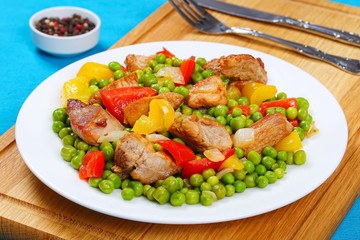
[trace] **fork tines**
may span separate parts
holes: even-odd
[[[198,6],[194,1],[190,0],[180,0],[182,1],[176,0],[169,0],[169,1],[182,17],[184,17],[190,24],[194,25],[203,20],[205,12],[205,10]]]

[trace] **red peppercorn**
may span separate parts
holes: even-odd
[[[60,29],[60,32],[63,33],[65,32],[65,28],[64,27]]]
[[[79,31],[80,30],[82,29],[82,25],[78,24],[77,23],[76,27]]]

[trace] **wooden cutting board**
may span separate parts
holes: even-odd
[[[131,221],[108,216],[82,207],[60,196],[37,179],[25,165],[17,149],[13,127],[0,137],[0,166],[1,170],[0,199],[0,229],[2,237],[20,239],[43,238],[58,239],[221,239],[323,239],[330,238],[359,195],[360,187],[360,127],[360,77],[346,73],[328,64],[288,51],[277,45],[233,36],[210,36],[199,32],[184,21],[172,8],[170,4],[166,3],[111,48],[146,42],[170,40],[192,40],[218,42],[236,45],[261,51],[283,59],[306,71],[327,87],[339,102],[345,113],[349,129],[349,140],[347,150],[339,166],[329,179],[314,191],[303,198],[289,205],[265,214],[245,219],[215,224],[183,225],[163,225]],[[241,4],[248,7],[301,19],[322,25],[360,33],[360,9],[327,1],[313,0],[274,0],[270,1],[254,0],[242,0]],[[297,30],[242,19],[219,13],[211,12],[228,25],[249,27],[270,34],[319,48],[327,52],[352,58],[360,58],[360,48],[340,43]],[[229,0],[226,2],[241,3],[235,0]]]

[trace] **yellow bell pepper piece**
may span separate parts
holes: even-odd
[[[236,99],[240,97],[241,97],[241,92],[236,86],[230,85],[227,88],[227,94],[230,99]]]
[[[175,118],[175,112],[170,104],[167,100],[163,99],[155,99],[150,102],[149,109],[149,116],[142,115],[135,123],[132,131],[142,134],[148,134],[156,132],[164,132],[168,130],[173,123]]]
[[[271,85],[267,85],[255,82],[250,82],[245,85],[241,90],[242,95],[247,97],[250,103],[251,104],[255,104],[259,105],[264,101],[273,97],[274,97],[277,92],[277,91],[276,87]]]
[[[85,77],[89,79],[97,79],[98,81],[102,79],[106,79],[108,80],[113,77],[114,73],[112,70],[111,71],[107,65],[106,65],[93,62],[87,62],[82,66],[77,74],[77,77]]]
[[[276,144],[274,147],[277,151],[285,150],[286,151],[296,151],[302,148],[303,147],[302,144],[301,140],[297,132],[298,131],[293,131],[286,137]]]
[[[89,79],[88,79],[84,77],[77,77],[75,78],[70,80],[64,83],[61,93],[61,102],[63,107],[67,107],[67,100],[71,98],[80,100],[85,103],[88,104],[89,98],[91,95],[89,88]]]
[[[235,154],[231,156],[224,161],[219,168],[218,172],[219,171],[223,170],[221,169],[229,168],[233,168],[235,170],[242,170],[244,167],[243,163],[239,160],[237,156]]]

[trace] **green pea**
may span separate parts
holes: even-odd
[[[183,86],[178,86],[180,87],[174,87],[176,88],[172,91],[174,92],[182,95],[183,96],[185,97],[183,98],[187,98],[189,94],[189,90],[187,88]]]
[[[154,150],[159,151],[163,150],[162,146],[159,144],[156,143],[154,144],[153,145]]]
[[[143,78],[143,82],[144,86],[149,87],[153,84],[159,83],[158,82],[157,78],[154,74],[150,73],[151,74],[144,74]]]
[[[186,188],[182,188],[180,191],[180,192],[185,194],[189,189],[185,187]]]
[[[159,91],[158,92],[159,94],[167,92],[171,92],[171,90],[167,87],[161,87]]]
[[[114,183],[110,180],[103,180],[99,183],[99,187],[102,192],[106,194],[109,194],[113,192],[114,188]]]
[[[114,71],[118,70],[122,68],[121,64],[115,61],[113,61],[109,63],[108,66],[110,69],[110,70]]]
[[[226,191],[226,196],[229,197],[233,196],[235,192],[235,187],[231,184],[227,184],[229,185],[225,185]]]
[[[98,86],[98,80],[97,82],[96,78],[94,78],[89,81],[89,86],[93,85]]]
[[[54,110],[52,115],[53,119],[53,121],[60,121],[64,123],[65,123],[68,116],[67,114],[67,110],[64,108],[59,108],[55,110]]]
[[[90,186],[94,188],[98,188],[99,184],[103,179],[101,178],[97,178],[91,177],[93,178],[89,178],[88,182]]]
[[[285,162],[287,163],[285,164],[294,164],[294,152],[287,152],[287,158]]]
[[[255,171],[255,166],[253,162],[249,160],[246,160],[242,162],[244,166],[244,170],[249,173],[251,173]]]
[[[172,140],[183,144],[186,145],[185,143],[182,139],[178,138],[173,138]]]
[[[119,79],[125,76],[124,75],[124,74],[122,70],[116,70],[114,73],[114,77],[115,79]]]
[[[248,175],[250,174],[246,175],[245,179],[244,180],[245,183],[247,188],[251,188],[256,186],[256,177],[253,175]]]
[[[114,188],[116,189],[120,188],[121,184],[121,179],[116,173],[112,173],[108,175],[106,179],[111,180],[114,184]]]
[[[277,157],[275,157],[279,160],[286,161],[288,156],[286,151],[282,150],[278,152],[277,153]]]
[[[195,65],[194,72],[199,72],[200,74],[203,70],[203,67],[201,66],[197,63]]]
[[[194,190],[189,190],[185,193],[186,199],[186,204],[193,205],[199,203],[200,197],[200,195],[198,191]]]
[[[210,168],[208,169],[206,169],[202,171],[202,175],[204,180],[207,181],[208,178],[212,176],[215,176],[216,173],[214,169]]]
[[[156,187],[158,188],[159,187],[163,185],[164,181],[163,179],[160,179],[156,181],[155,186]]]
[[[224,126],[226,125],[226,118],[223,116],[218,116],[215,118],[215,122],[216,121]]]
[[[61,155],[64,160],[70,162],[73,157],[77,154],[77,149],[74,147],[70,145],[65,145],[61,150]]]
[[[92,146],[87,150],[90,151],[99,151],[99,148],[96,146]]]
[[[268,146],[264,148],[262,152],[264,156],[268,156],[274,158],[278,157],[277,156],[277,152],[276,149],[270,146]]]
[[[165,63],[166,64],[170,65],[171,67],[173,64],[173,60],[170,58],[166,58]]]
[[[189,89],[194,86],[192,84],[188,84],[185,86],[188,90]]]
[[[297,99],[297,103],[298,109],[303,109],[308,110],[309,106],[309,102],[304,98],[302,97],[298,97]]]
[[[306,160],[306,154],[304,150],[298,150],[298,151],[294,153],[294,161],[296,165],[301,165],[305,164]]]
[[[261,161],[261,156],[258,152],[254,151],[250,151],[247,156],[247,159],[253,163],[254,165],[258,165]]]
[[[246,171],[243,169],[241,170],[235,170],[234,172],[234,176],[236,180],[244,180],[246,175]]]
[[[222,181],[225,185],[229,184],[233,184],[235,182],[235,178],[233,174],[231,173],[227,173],[222,177],[221,181],[222,179]]]
[[[275,107],[275,112],[277,112],[282,113],[285,117],[286,115],[286,109],[281,107],[277,107],[276,109]]]
[[[244,157],[244,152],[241,148],[237,147],[235,147],[235,155],[240,159]]]
[[[265,166],[262,164],[260,164],[256,166],[255,169],[255,170],[258,175],[263,175],[265,174],[267,170]]]
[[[170,198],[170,202],[172,206],[180,206],[184,203],[186,199],[185,194],[178,191],[177,191],[173,193],[172,193]]]
[[[111,170],[114,165],[114,161],[107,161],[106,163],[105,161],[104,170]]]
[[[173,91],[175,89],[175,85],[173,81],[169,79],[166,79],[163,83],[163,87],[167,87],[171,90],[169,91]]]
[[[226,117],[227,125],[230,125],[231,118],[232,120],[233,118],[232,114],[228,114]]]
[[[205,67],[204,66],[206,62],[206,59],[201,57],[200,57],[196,59],[196,63],[200,65],[201,67]]]
[[[182,178],[180,177],[176,177],[176,180],[178,184],[177,185],[177,189],[180,190],[183,188],[184,184],[184,182]]]
[[[217,199],[221,199],[225,197],[226,193],[226,189],[224,185],[222,184],[217,184],[213,186],[212,189],[212,190],[215,194],[217,198]]]
[[[280,169],[281,168],[285,170],[287,169],[287,163],[286,165],[285,161],[281,160],[278,160],[277,163]]]
[[[77,170],[79,169],[82,164],[83,160],[83,156],[85,155],[79,154],[75,155],[73,158],[72,156],[71,163],[70,161],[72,167]]]
[[[170,198],[170,194],[166,189],[165,187],[161,186],[157,188],[153,193],[153,197],[158,203],[162,205],[168,202]]]
[[[240,193],[244,192],[246,188],[246,183],[244,181],[240,180],[237,180],[234,182],[235,192]]]
[[[180,67],[182,62],[182,60],[178,58],[175,57],[171,60],[173,60],[173,66],[178,67]]]
[[[278,168],[274,170],[274,172],[278,179],[280,179],[284,177],[285,172],[283,168]]]
[[[144,184],[143,195],[144,196],[146,196],[148,191],[148,190],[152,188],[152,186],[148,184],[146,184],[145,186]]]
[[[110,83],[109,80],[105,79],[100,79],[99,81],[99,85],[98,86],[100,89],[104,87]]]
[[[213,116],[215,117],[219,116],[223,116],[226,117],[229,110],[230,109],[226,106],[224,105],[219,105],[215,107],[214,114]]]
[[[169,137],[170,135],[171,134],[167,131],[160,134],[164,136],[166,137]]]
[[[275,164],[276,160],[269,156],[264,156],[262,159],[261,163],[268,169],[271,169],[272,165]]]
[[[121,188],[123,189],[131,186],[129,186],[131,181],[130,179],[125,179],[122,181]]]
[[[111,145],[103,147],[101,151],[102,151],[105,158],[105,161],[110,161],[114,160],[114,156],[115,152],[112,146],[113,145]]]
[[[159,71],[161,68],[165,67],[165,65],[160,63],[158,64],[153,68],[153,72],[155,72],[155,73]]]
[[[311,115],[309,113],[308,116],[305,121],[309,122],[309,124],[311,124],[313,119]]]
[[[215,108],[216,107],[212,107],[207,110],[207,114],[211,116],[214,116]]]
[[[235,117],[230,120],[230,127],[231,127],[233,131],[237,131],[237,130],[245,127],[245,120],[241,117]]]
[[[221,75],[219,75],[221,79],[224,83],[226,86],[230,83],[230,79],[229,78],[225,76],[220,74]]]
[[[201,73],[196,71],[194,71],[191,76],[191,78],[194,84],[195,82],[195,84],[203,80],[204,79]]]
[[[203,78],[205,79],[211,76],[215,75],[213,71],[211,70],[204,70],[202,73]]]
[[[80,141],[78,142],[76,147],[80,150],[82,150],[87,151],[89,147],[89,146],[86,142],[82,141]]]
[[[302,108],[301,107],[298,111],[298,112],[297,116],[300,121],[305,120],[307,119],[308,115],[308,111],[306,109]]]
[[[286,99],[287,98],[287,94],[283,92],[281,92],[277,94],[276,98],[277,100],[282,99]]]
[[[70,134],[74,132],[72,131],[71,127],[66,127],[62,128],[59,132],[59,136],[61,139],[65,137],[65,136]]]
[[[157,61],[159,63],[164,64],[166,60],[166,56],[162,53],[160,53],[155,56],[155,61]]]
[[[201,174],[193,174],[190,178],[189,180],[192,186],[195,187],[200,187],[201,184],[204,180]]]
[[[275,169],[279,168],[279,167],[278,163],[274,163],[271,167],[270,169],[274,171]]]
[[[304,129],[303,129],[300,127],[295,127],[294,130],[297,131],[298,134],[301,141],[303,141],[305,137],[305,133]]]
[[[238,104],[236,100],[234,99],[228,99],[227,103],[227,107],[231,108],[237,106]]]
[[[153,196],[153,195],[156,190],[156,188],[154,187],[152,187],[147,191],[146,196],[150,201],[154,201],[155,200]]]
[[[286,114],[287,118],[292,120],[296,118],[298,113],[298,110],[294,107],[290,107],[286,110]]]
[[[202,184],[201,182],[200,189],[202,191],[211,191],[212,186],[211,185],[211,184],[207,182],[203,182]]]
[[[213,201],[214,201],[213,197],[210,193],[206,192],[203,192],[200,197],[200,201],[203,206],[208,206],[212,205]]]
[[[102,176],[103,179],[107,179],[107,177],[113,173],[111,170],[104,170]]]
[[[89,88],[90,94],[94,94],[95,92],[99,91],[100,88],[99,87],[95,85],[91,85]]]
[[[245,124],[245,126],[246,128],[252,125],[254,122],[252,119],[246,119]]]
[[[275,113],[276,112],[276,108],[272,107],[271,108],[267,108],[266,111],[266,115],[270,115]]]
[[[210,176],[206,181],[213,186],[217,185],[219,182],[219,180],[217,176]]]
[[[276,182],[277,180],[278,179],[276,174],[272,171],[267,171],[264,176],[267,178],[269,183],[271,184]]]
[[[251,116],[251,120],[253,120],[255,122],[263,118],[263,115],[259,112],[254,112]]]
[[[109,142],[104,142],[100,144],[99,149],[101,150],[105,147],[112,147],[112,144]]]
[[[124,200],[131,200],[133,199],[135,195],[135,191],[131,188],[127,188],[129,187],[125,188],[121,191],[121,195]]]
[[[237,107],[238,108],[234,108],[233,111],[231,115],[233,116],[231,117],[238,117],[242,115],[243,113],[242,109]]]
[[[256,179],[256,183],[258,187],[263,188],[267,186],[269,182],[269,180],[264,176],[260,176]]]
[[[303,130],[304,128],[304,132],[305,131],[309,130],[310,126],[310,123],[308,121],[302,120],[304,121],[300,121],[299,125]]]
[[[157,84],[152,84],[150,87],[158,91],[159,91],[162,86],[160,84],[156,83]]]
[[[193,113],[194,114],[199,117],[202,117],[203,115],[201,111],[197,109],[198,110],[194,110]]]
[[[259,111],[259,105],[255,104],[250,104],[250,108],[249,113],[250,115],[254,114],[254,113]]]
[[[242,96],[236,99],[236,101],[237,101],[239,105],[249,105],[250,104],[248,98],[244,96]]]
[[[141,196],[143,194],[144,188],[143,184],[139,181],[135,180],[137,181],[131,181],[129,185],[129,187],[133,189],[134,191],[134,195],[137,197]]]
[[[163,186],[170,192],[168,193],[173,193],[177,191],[178,189],[178,180],[173,176],[171,176],[167,178],[164,181],[162,186]]]
[[[64,123],[61,121],[54,121],[52,127],[52,129],[54,133],[58,133],[65,127],[65,123]]]

